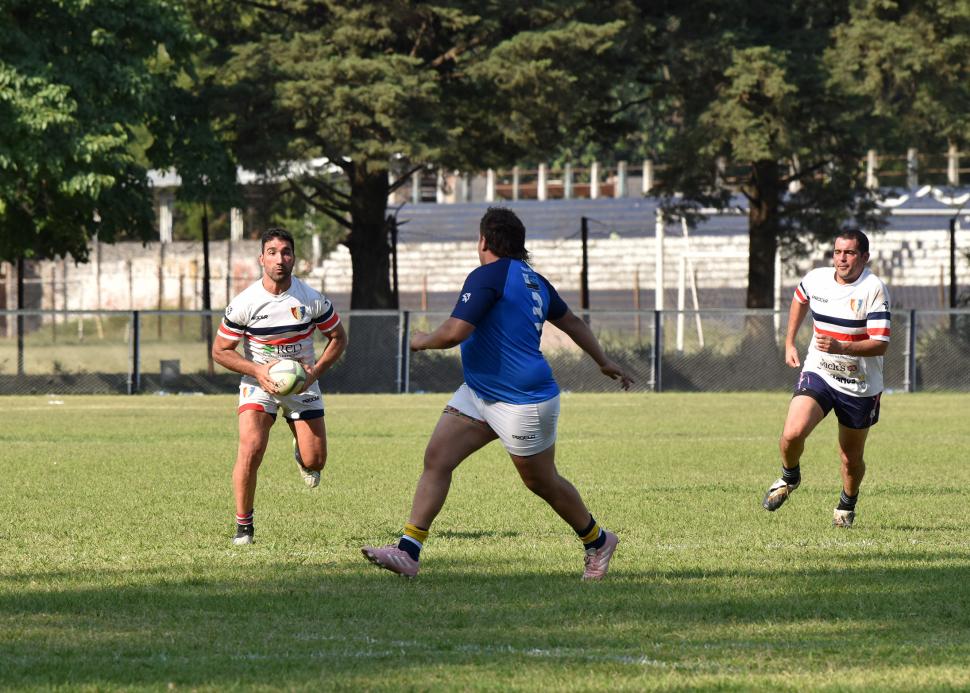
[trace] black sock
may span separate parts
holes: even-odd
[[[410,557],[416,561],[420,561],[420,552],[422,547],[407,537],[402,537],[399,541],[398,548],[406,552]]]
[[[854,511],[858,497],[858,493],[854,496],[849,496],[845,490],[843,489],[841,493],[837,510]]]
[[[789,485],[796,485],[800,483],[800,466],[796,465],[795,467],[790,469],[783,466],[782,471],[782,479]]]
[[[601,548],[605,542],[606,538],[605,532],[598,525],[591,514],[589,523],[585,529],[577,531],[577,534],[584,545],[585,550]]]

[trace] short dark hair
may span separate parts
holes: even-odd
[[[289,232],[282,228],[276,227],[267,229],[263,232],[260,239],[261,243],[261,254],[265,248],[265,244],[273,238],[277,238],[289,243],[291,250],[295,252],[295,244],[293,236]]]
[[[482,218],[480,224],[480,236],[485,239],[486,248],[499,257],[508,257],[525,261],[529,260],[529,254],[525,247],[525,239],[526,231],[522,222],[511,209],[499,207],[489,207]]]
[[[868,238],[861,230],[853,228],[842,229],[836,236],[836,239],[841,238],[856,241],[859,251],[864,254],[869,252],[869,242]]]

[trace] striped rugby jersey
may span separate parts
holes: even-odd
[[[236,296],[226,309],[219,331],[219,336],[232,341],[244,340],[244,357],[260,364],[284,358],[296,360],[312,367],[315,362],[313,335],[318,330],[327,334],[339,325],[340,318],[329,299],[297,278],[292,276],[290,289],[276,296],[265,289],[260,279]]]
[[[814,334],[828,335],[840,341],[861,341],[867,339],[890,341],[890,297],[886,285],[866,268],[853,284],[839,284],[835,278],[835,271],[831,266],[811,270],[796,287],[794,299],[803,305],[808,302],[814,323],[813,336],[802,370],[821,374],[830,386],[839,391],[854,396],[873,396],[883,391],[883,356],[864,357],[828,354],[818,351],[815,346]]]

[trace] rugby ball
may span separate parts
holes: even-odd
[[[300,363],[296,361],[288,359],[283,359],[272,364],[269,369],[269,376],[274,381],[277,386],[279,395],[288,395],[294,392],[298,392],[303,386],[306,380],[306,373]]]

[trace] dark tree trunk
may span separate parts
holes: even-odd
[[[352,228],[346,242],[351,254],[352,268],[352,284],[351,309],[397,309],[398,305],[390,284],[390,249],[388,228],[386,220],[387,198],[389,190],[388,178],[386,169],[368,170],[365,163],[353,166],[350,172],[351,192],[350,208]]]
[[[774,280],[775,257],[778,246],[779,226],[779,209],[782,186],[778,164],[770,160],[761,160],[753,163],[750,187],[745,190],[750,197],[749,216],[749,251],[748,282],[746,304],[747,308],[772,308],[774,304]]]
[[[368,170],[365,164],[353,164],[348,172],[351,183],[351,231],[346,242],[351,253],[352,279],[351,310],[395,310],[399,307],[390,282],[391,258],[390,227],[387,220],[387,199],[389,187],[386,169]],[[398,392],[400,388],[398,361],[398,316],[376,315],[357,313],[346,322],[351,346],[344,358],[345,366],[365,370],[368,374],[368,392]]]

